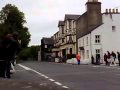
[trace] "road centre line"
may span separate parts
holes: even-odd
[[[56,81],[52,79],[48,79],[53,82],[54,81]]]
[[[62,85],[62,84],[58,82],[53,82],[56,84],[60,86]]]
[[[64,88],[70,88],[66,86],[61,86],[63,85],[59,82],[57,82],[53,79],[52,79],[45,75],[36,71],[36,70],[30,68],[20,64],[18,64],[18,65],[26,70],[30,70],[36,73],[41,76],[42,76],[50,81],[51,81],[58,85],[63,87]]]
[[[65,88],[69,88],[70,87],[64,86],[61,87]]]

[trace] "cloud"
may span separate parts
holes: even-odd
[[[26,24],[29,29],[30,32],[32,36],[31,40],[30,45],[40,44],[40,41],[42,37],[49,37],[51,36],[58,31],[58,27],[57,27],[59,19],[60,20],[64,20],[64,15],[67,14],[81,14],[85,12],[86,10],[86,8],[85,3],[89,0],[0,0],[0,9],[8,3],[14,4],[24,13],[26,18],[27,24]],[[120,5],[119,7],[120,0],[98,0],[102,2],[102,12],[104,12],[106,8],[111,8],[118,7],[119,9]]]

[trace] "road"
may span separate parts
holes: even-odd
[[[109,66],[111,67],[106,66],[102,66],[86,65],[78,65],[64,64],[58,63],[40,62],[41,63],[30,61],[32,62],[27,62],[21,63],[18,65],[16,65],[16,72],[17,73],[13,74],[13,78],[17,80],[22,80],[36,83],[49,85],[56,86],[60,88],[64,88],[74,90],[119,90],[120,88],[120,70],[119,66]],[[23,66],[23,67],[21,66],[22,64]]]

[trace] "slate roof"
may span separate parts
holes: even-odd
[[[44,38],[42,39],[44,44],[47,45],[53,45],[54,43],[54,42],[53,38],[42,37]]]
[[[64,21],[59,21],[58,26],[59,27],[60,26],[64,26]]]

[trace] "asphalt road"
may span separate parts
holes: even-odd
[[[46,84],[46,83],[51,85],[56,86],[63,88],[68,88],[74,90],[120,90],[120,70],[119,66],[110,66],[110,67],[102,65],[103,66],[85,65],[78,65],[64,64],[58,63],[38,62],[34,62],[30,61],[32,62],[25,62],[20,64],[29,67],[28,70],[26,70],[17,66],[16,67],[17,72],[12,76],[17,79],[22,80],[28,81],[36,83]],[[57,88],[56,90],[58,90]],[[32,70],[29,70],[30,69]]]

